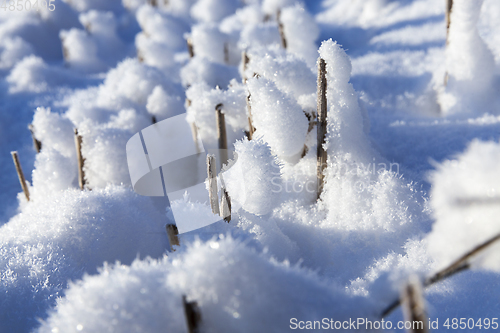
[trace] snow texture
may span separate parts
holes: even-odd
[[[281,92],[274,83],[263,78],[251,78],[247,83],[250,95],[251,110],[253,123],[256,129],[255,137],[262,137],[263,140],[268,143],[274,153],[283,158],[290,157],[302,153],[308,128],[308,121],[300,105],[293,99]]]
[[[0,229],[1,241],[0,251],[2,272],[0,288],[3,295],[2,304],[8,304],[9,310],[3,308],[0,314],[2,329],[11,327],[23,332],[36,324],[36,317],[45,317],[46,306],[52,306],[58,297],[62,297],[69,280],[78,279],[85,273],[96,273],[98,268],[106,261],[114,262],[118,260],[125,264],[129,264],[139,256],[143,258],[147,256],[160,257],[164,252],[167,243],[162,235],[161,215],[152,205],[148,198],[141,198],[129,189],[109,186],[105,189],[82,192],[73,188],[55,192],[50,195],[34,192],[33,204],[24,204],[23,213],[15,217]]]
[[[440,99],[441,106],[444,113],[473,112],[487,112],[496,114],[498,107],[495,94],[495,83],[493,79],[495,62],[493,54],[479,34],[477,26],[483,0],[467,1],[459,0],[454,2],[450,20],[450,26],[446,53],[447,85]]]
[[[500,232],[498,217],[500,105],[498,93],[500,69],[500,2],[496,0],[455,0],[447,42],[444,2],[433,0],[157,0],[55,0],[55,10],[11,10],[8,2],[0,13],[0,332],[186,332],[182,295],[200,306],[202,332],[290,332],[290,319],[307,320],[363,318],[378,319],[384,308],[396,300],[411,275],[423,280]],[[209,153],[219,146],[214,108],[218,105],[225,118],[228,148],[236,153],[222,175],[232,204],[230,223],[222,220],[179,236],[180,244],[172,253],[164,225],[175,223],[172,206],[199,222],[212,210],[203,196],[178,193],[180,200],[137,196],[133,191],[124,147],[131,136],[155,122],[182,114]],[[499,244],[488,247],[470,259],[471,268],[425,289],[428,316],[442,323],[448,318],[497,318],[499,310]],[[324,58],[327,68],[327,117],[325,186],[317,200],[317,58]],[[207,176],[203,157],[198,175],[186,167],[167,173],[176,184],[197,179],[202,187]],[[22,194],[10,152],[18,151],[30,194],[30,202]],[[79,189],[74,129],[81,135],[85,190]],[[400,307],[385,318],[394,322],[403,319]],[[42,149],[36,153],[28,124]],[[250,124],[256,129],[249,141]],[[436,332],[448,331],[442,324]]]
[[[447,266],[466,253],[500,233],[500,223],[499,218],[500,208],[498,196],[500,189],[499,180],[496,176],[500,155],[500,145],[495,142],[472,141],[466,151],[455,159],[443,162],[432,175],[433,189],[431,194],[432,198],[431,204],[433,208],[436,221],[428,238],[429,253],[434,257],[439,266]],[[500,270],[500,259],[498,255],[498,244],[482,254],[473,262],[474,267],[496,270]]]
[[[289,323],[289,310],[298,318],[308,318],[319,321],[325,316],[340,320],[347,319],[356,299],[348,297],[341,288],[325,284],[313,273],[285,262],[281,263],[265,255],[256,253],[231,237],[216,241],[212,240],[204,244],[197,242],[173,260],[136,261],[130,266],[121,265],[105,266],[99,276],[87,276],[80,282],[71,285],[64,300],[58,301],[57,311],[41,325],[39,332],[111,331],[118,332],[125,330],[156,332],[186,330],[181,300],[184,293],[188,301],[196,300],[203,317],[201,329],[211,332],[222,331],[234,331],[247,332],[264,331],[283,332],[289,329],[283,323]],[[260,312],[262,304],[270,304],[270,311]],[[313,307],[321,308],[321,312],[311,311]],[[332,316],[330,308],[337,308]],[[362,313],[363,304],[357,308]],[[287,304],[286,311],[281,305]]]

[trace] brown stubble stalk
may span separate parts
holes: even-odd
[[[30,195],[29,191],[23,171],[20,163],[17,151],[12,151],[11,153],[16,170],[18,175],[19,181],[24,193],[27,200],[28,201],[30,201]]]
[[[220,211],[220,215],[228,224],[231,220],[231,200],[227,191],[226,187],[223,179],[222,172],[219,177],[220,177],[221,185],[221,194]]]
[[[446,25],[446,47],[448,47],[449,41],[449,33],[451,22],[451,14],[453,6],[453,0],[446,0],[446,11],[445,15]],[[448,71],[445,72],[444,81],[444,86],[446,87],[448,82],[449,76]]]
[[[81,190],[84,190],[86,183],[84,170],[83,169],[85,160],[82,154],[82,136],[80,135],[79,134],[77,129],[75,127],[74,131],[75,139],[75,144],[77,159],[78,172],[78,176],[79,186]]]
[[[246,133],[248,140],[252,140],[255,129],[253,125],[253,122],[251,110],[251,101],[250,103],[251,95],[249,91],[246,97],[247,112],[249,129]],[[250,59],[246,51],[242,51],[242,80],[245,85],[247,83],[246,70],[247,70]]]
[[[34,128],[34,127],[31,123],[28,127],[29,130],[31,134],[33,142],[33,145],[37,153],[38,153],[41,151],[42,145],[41,141],[40,141],[35,137]]]
[[[280,33],[281,44],[282,46],[286,51],[287,47],[287,41],[284,30],[284,26],[281,20],[281,10],[278,10],[277,13],[276,17],[278,25],[279,35]]]
[[[473,257],[489,247],[500,240],[500,234],[497,235],[489,239],[483,243],[475,247],[471,250],[463,255],[448,266],[433,275],[425,280],[423,286],[427,287],[443,280],[463,271],[470,269],[470,261]],[[381,317],[383,318],[390,314],[394,310],[401,304],[399,299],[392,303],[382,312]]]
[[[319,201],[324,185],[324,171],[326,167],[327,157],[327,153],[324,148],[327,129],[327,101],[326,92],[327,88],[326,69],[326,62],[320,58],[318,62],[317,96],[317,198]]]
[[[189,38],[191,37],[187,38],[186,42],[187,42],[188,53],[189,53],[190,58],[193,58],[195,54],[194,52],[194,48],[193,43],[191,38]]]
[[[411,276],[408,282],[401,292],[400,301],[403,305],[403,311],[405,320],[412,323],[412,327],[406,331],[409,333],[428,333],[428,324],[422,288],[420,281],[417,276]]]
[[[180,241],[178,235],[178,230],[176,225],[174,224],[167,224],[166,227],[167,236],[169,241],[171,251],[174,252],[175,250],[173,246],[176,245],[176,246],[180,246]]]
[[[227,137],[225,119],[225,115],[222,111],[223,105],[224,104],[220,103],[215,106],[216,120],[217,132],[218,140],[218,144],[220,155],[220,164],[221,167],[228,162],[228,153],[227,148],[228,146],[227,141]]]
[[[219,207],[218,196],[217,179],[216,160],[215,155],[208,154],[207,157],[207,170],[209,189],[209,195],[210,203],[213,214],[220,215],[220,211]]]
[[[194,301],[188,302],[186,297],[184,294],[182,297],[184,311],[188,333],[198,333],[200,326],[202,317],[201,316],[201,312],[197,304],[198,303]]]
[[[224,45],[224,63],[227,65],[229,65],[229,47],[227,42],[225,42]]]

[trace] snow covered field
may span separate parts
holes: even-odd
[[[460,329],[460,318],[465,318],[465,332],[498,331],[500,319],[500,242],[494,242],[463,262],[459,273],[435,283],[430,278],[473,249],[500,234],[500,0],[454,0],[447,35],[444,0],[41,0],[0,1],[0,332],[187,332],[183,301],[196,302],[201,314],[200,332],[286,332],[312,321],[334,321],[381,320],[383,312],[398,299],[410,280],[424,285],[425,310],[433,333]],[[186,122],[196,127],[206,149],[218,149],[215,109],[220,102],[225,118],[229,149],[236,151],[238,172],[223,176],[232,205],[231,220],[179,235],[180,243],[172,253],[164,225],[174,223],[167,199],[141,196],[134,192],[127,165],[126,143],[133,135],[155,122],[186,113]],[[324,187],[317,201],[317,57],[326,61],[327,129],[324,146],[328,157],[324,173]],[[404,332],[395,326],[404,318],[405,303],[383,317],[393,328],[368,330],[365,325],[351,331]],[[81,135],[86,188],[80,191],[74,129]],[[30,201],[23,195],[10,152],[17,151],[28,183]],[[171,204],[188,212],[208,205],[187,196]],[[171,178],[194,177],[189,170],[181,170]],[[254,132],[248,141],[249,105]],[[28,127],[42,146],[37,154]]]

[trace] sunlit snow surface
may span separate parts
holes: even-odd
[[[500,143],[500,3],[496,0],[455,0],[447,48],[443,0],[181,0],[157,1],[157,9],[140,0],[55,0],[55,10],[28,11],[24,1],[23,11],[0,7],[0,168],[0,332],[186,332],[181,296],[198,303],[202,316],[202,332],[289,332],[291,318],[302,320],[376,318],[398,295],[410,274],[427,277],[500,231]],[[170,254],[165,225],[174,221],[166,199],[139,196],[132,191],[124,147],[131,136],[152,123],[186,112],[186,121],[195,124],[207,150],[218,148],[215,106],[222,102],[229,146],[239,157],[224,179],[233,204],[232,218],[183,235],[175,252]],[[497,318],[500,312],[499,246],[495,246],[474,260],[470,270],[425,290],[429,319],[439,318],[441,332],[446,318]],[[307,116],[316,111],[316,62],[319,54],[327,63],[328,130],[325,148],[329,155],[321,201],[316,204],[316,126],[311,129]],[[82,135],[87,190],[79,191],[73,128]],[[32,199],[25,201],[9,153],[18,150]],[[208,204],[186,197],[173,204],[185,210],[208,209]],[[248,127],[247,96],[256,130],[250,142],[244,137]],[[43,143],[41,153],[35,153],[27,124],[33,124],[35,136]],[[386,319],[402,320],[400,308]],[[287,40],[287,51],[282,46],[279,23]],[[251,61],[244,67],[240,59],[244,50]],[[189,56],[186,38],[192,42],[194,57]]]

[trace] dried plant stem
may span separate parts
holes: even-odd
[[[196,124],[193,122],[194,123],[190,123],[190,125],[192,133],[193,140],[196,148],[196,150],[198,154],[201,153],[201,150],[198,143],[198,130]]]
[[[246,98],[246,100],[248,117],[248,121],[249,129],[246,133],[249,140],[252,140],[255,129],[253,125],[253,123],[251,111],[251,105],[250,101],[251,95],[249,92]],[[242,60],[243,64],[242,69],[243,75],[243,83],[246,84],[247,80],[245,73],[247,69],[250,59],[246,51],[245,50],[242,54]]]
[[[450,265],[432,276],[426,279],[423,285],[426,287],[441,281],[458,273],[465,270],[469,269],[470,267],[469,259],[490,246],[494,243],[500,240],[500,233],[485,242],[474,248],[459,258]],[[391,313],[395,309],[400,305],[400,301],[396,300],[391,304],[382,312],[381,317],[385,317]]]
[[[65,40],[62,36],[61,39],[61,43],[63,58],[64,61],[66,66],[68,65],[69,57],[69,52],[66,46],[65,45]]]
[[[308,120],[309,124],[308,128],[307,133],[310,133],[314,127],[317,123],[317,119],[316,114],[313,110],[311,113],[304,111],[304,113],[306,117]]]
[[[194,48],[193,43],[191,38],[189,38],[191,37],[187,38],[187,45],[190,58],[193,58],[195,54],[194,53]]]
[[[199,328],[201,320],[201,313],[197,304],[195,301],[191,302],[187,302],[187,299],[185,295],[183,295],[182,298],[184,310],[188,332],[189,333],[195,333],[199,332]]]
[[[222,111],[223,104],[220,103],[215,107],[216,115],[217,132],[218,138],[218,143],[220,154],[220,161],[221,167],[228,162],[227,139],[225,117],[224,113]]]
[[[247,136],[249,140],[252,140],[254,132],[255,132],[255,127],[253,126],[253,122],[251,110],[251,104],[250,100],[251,98],[251,94],[249,93],[246,99],[248,116],[249,132],[248,130]]]
[[[448,39],[449,31],[451,20],[451,13],[453,5],[453,0],[446,0],[446,13],[445,15],[447,32],[446,39],[446,40],[448,44]]]
[[[166,227],[167,236],[170,244],[170,249],[171,251],[175,251],[176,250],[172,247],[175,245],[180,246],[180,242],[178,236],[178,230],[175,224],[167,224]]]
[[[140,63],[143,63],[144,61],[144,57],[141,50],[138,47],[137,49],[137,58]]]
[[[224,61],[227,66],[229,63],[229,52],[228,43],[226,43],[228,42],[224,43]]]
[[[327,157],[327,153],[324,149],[323,145],[325,141],[327,129],[327,103],[326,92],[327,88],[326,69],[326,64],[324,60],[320,58],[318,62],[317,96],[317,172],[317,199],[319,199],[323,189],[324,181],[324,170],[326,167]]]
[[[246,84],[247,80],[246,74],[245,73],[248,67],[249,62],[250,60],[246,51],[243,51],[242,54],[242,80],[243,84]]]
[[[202,151],[198,143],[199,139],[198,134],[198,129],[195,122],[191,122],[190,124],[192,135],[196,150],[198,154]],[[186,109],[190,107],[192,103],[192,101],[191,100],[186,98],[186,104],[185,102],[186,108]]]
[[[83,157],[81,149],[82,141],[82,137],[78,133],[78,131],[75,127],[74,131],[75,137],[75,145],[77,158],[78,172],[78,177],[80,189],[83,190],[86,184],[85,178],[85,174],[83,169],[85,160]]]
[[[310,112],[304,111],[303,111],[308,120],[309,124],[308,128],[307,133],[310,133],[316,124],[317,123],[316,118],[316,113],[314,112],[308,113]],[[305,157],[309,150],[306,144],[304,144],[303,150],[301,156],[301,158]]]
[[[446,35],[446,47],[448,46],[449,42],[449,32],[451,21],[451,14],[453,6],[453,0],[446,0],[446,12],[445,16],[446,22],[446,30],[447,28]],[[445,72],[444,81],[444,86],[446,87],[448,82],[449,76],[448,71]]]
[[[34,127],[31,123],[28,127],[29,130],[31,134],[33,142],[34,147],[37,153],[39,153],[41,149],[42,145],[42,143],[37,139],[36,138],[34,132]]]
[[[459,272],[469,268],[470,265],[468,261],[474,256],[480,252],[487,248],[500,239],[500,234],[499,234],[474,248],[462,256],[449,266],[434,275],[426,280],[424,285],[427,286],[431,285],[442,280]]]
[[[412,327],[407,331],[410,333],[428,333],[428,325],[422,288],[418,277],[412,276],[408,283],[402,291],[400,299],[401,302],[404,306],[403,311],[405,320],[412,323]]]
[[[281,10],[278,10],[277,14],[276,18],[277,17],[278,28],[281,40],[282,47],[286,50],[287,48],[287,40],[285,35],[283,23],[281,21]]]
[[[221,188],[221,193],[220,212],[220,216],[224,218],[224,219],[228,224],[231,220],[231,201],[228,193],[226,189],[222,174],[220,174]]]
[[[220,215],[220,212],[218,200],[218,194],[217,181],[216,160],[215,155],[210,155],[210,153],[207,157],[207,170],[209,186],[209,193],[210,203],[213,214]]]
[[[27,201],[30,201],[30,195],[28,187],[26,183],[25,177],[19,160],[17,151],[12,151],[11,154],[15,165],[19,180]]]

